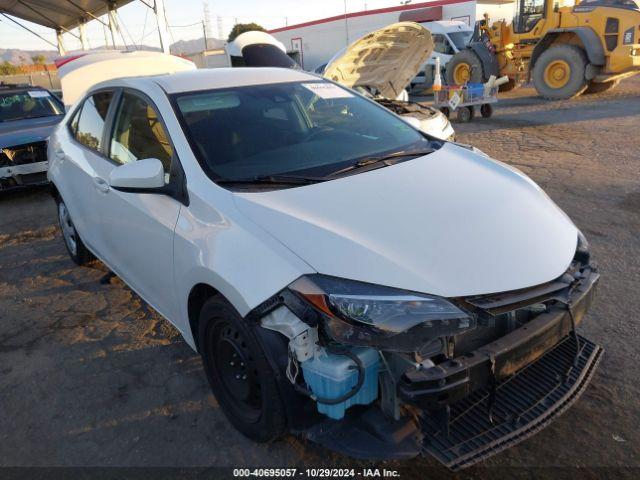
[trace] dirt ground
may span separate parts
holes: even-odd
[[[232,429],[209,391],[199,358],[172,328],[117,279],[107,286],[99,283],[103,270],[76,267],[68,257],[56,224],[55,208],[47,189],[0,195],[0,466],[227,466],[284,467],[364,465],[292,437],[267,445],[254,444]],[[531,175],[587,235],[602,275],[598,298],[580,333],[605,347],[605,355],[588,391],[569,411],[541,433],[465,472],[479,478],[514,470],[487,467],[535,467],[553,477],[557,472],[546,467],[583,467],[580,474],[595,478],[609,472],[611,467],[640,467],[639,307],[640,303],[640,78],[625,81],[615,92],[559,102],[544,102],[529,87],[503,96],[492,119],[477,119],[471,124],[455,124],[459,141],[473,145]],[[448,477],[448,473],[429,458],[405,462],[388,462],[381,464],[401,469],[404,477]]]

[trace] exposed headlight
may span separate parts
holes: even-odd
[[[586,238],[582,232],[578,229],[578,238],[576,252],[576,258],[585,264],[588,264],[590,259],[590,250],[589,244]]]
[[[304,276],[288,287],[299,294],[328,315],[373,328],[388,334],[398,334],[420,325],[423,331],[428,330],[432,332],[431,338],[447,335],[455,335],[476,325],[470,316],[449,301],[440,297],[405,291],[387,287],[320,275]]]

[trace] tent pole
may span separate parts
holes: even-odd
[[[62,56],[66,55],[66,49],[64,45],[63,32],[60,28],[56,30],[57,44],[58,52],[60,56]]]
[[[169,54],[170,52],[170,46],[169,39],[168,28],[166,20],[165,11],[164,0],[155,0],[154,5],[154,11],[158,27],[160,45],[163,52]]]
[[[111,38],[113,48],[116,49],[117,28],[116,9],[114,3],[109,3],[108,8],[108,21]]]
[[[86,20],[82,19],[79,24],[78,26],[81,45],[83,50],[85,51],[89,49],[89,46],[87,41],[86,32]]]

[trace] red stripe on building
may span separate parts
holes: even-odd
[[[363,16],[417,9],[427,7],[434,7],[462,3],[468,3],[475,0],[436,0],[437,1],[405,5],[350,13],[302,23],[294,25],[273,29],[267,32],[271,34],[284,31],[315,25],[341,20],[359,17]]]

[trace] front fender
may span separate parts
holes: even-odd
[[[532,71],[535,63],[544,50],[546,50],[561,33],[573,33],[579,38],[586,52],[590,63],[596,66],[603,66],[605,63],[605,55],[603,47],[599,37],[591,28],[585,27],[575,27],[571,28],[562,28],[550,30],[538,43],[534,49],[531,60],[531,64],[530,71]]]
[[[479,57],[482,67],[484,80],[488,79],[492,75],[500,77],[498,61],[494,53],[490,51],[484,42],[472,42],[467,46]]]
[[[176,287],[180,304],[180,316],[174,322],[189,344],[195,348],[195,342],[191,333],[188,310],[188,301],[192,288],[199,284],[209,285],[227,299],[242,317],[248,312],[304,274],[316,272],[312,268],[277,240],[239,212],[236,208],[230,193],[217,188],[216,199],[206,198],[190,190],[191,205],[182,209],[175,229],[174,252],[174,267]]]

